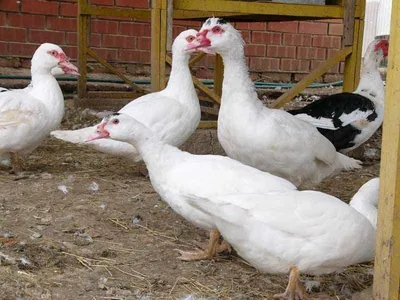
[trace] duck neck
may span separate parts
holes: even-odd
[[[146,165],[148,169],[150,176],[156,174],[169,167],[175,162],[172,158],[173,154],[177,152],[182,152],[177,148],[173,147],[163,142],[148,128],[141,124],[140,126],[135,126],[135,129],[131,130],[131,133],[127,141],[135,147],[138,151]]]
[[[363,60],[363,67],[361,73],[360,81],[356,91],[362,94],[369,98],[373,102],[382,106],[384,105],[384,87],[379,70],[379,67],[383,57],[376,54],[377,53],[371,52],[373,53],[366,53],[366,54]]]
[[[64,113],[64,100],[62,92],[57,81],[51,73],[51,70],[46,69],[38,67],[33,63],[31,69],[32,79],[31,83],[32,87],[30,94],[43,103],[51,115],[54,122],[58,126],[61,121],[62,117]]]
[[[369,220],[371,224],[375,229],[377,225],[377,212],[378,212],[377,208],[374,203],[374,202],[378,196],[376,193],[370,193],[358,192],[352,199],[350,203],[351,208],[352,207]]]
[[[258,98],[254,85],[249,75],[245,60],[243,45],[239,47],[232,48],[225,53],[221,53],[224,64],[224,76],[223,85],[222,102],[221,107],[228,104],[232,105],[235,104],[240,106],[245,103],[246,105],[259,106],[261,103]]]
[[[196,101],[197,97],[193,83],[192,78],[189,67],[189,63],[190,55],[185,53],[174,54],[169,80],[167,86],[163,92],[163,93],[173,97],[179,101],[186,104],[190,100]]]

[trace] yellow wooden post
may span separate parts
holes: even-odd
[[[400,86],[397,81],[400,77],[400,52],[397,50],[400,49],[400,5],[398,0],[393,0],[391,23],[391,27],[387,82],[384,119],[381,163],[380,180],[380,195],[377,232],[376,253],[374,272],[374,298],[378,300],[399,300],[400,262],[400,101]]]
[[[167,36],[167,0],[152,0],[151,25],[151,83],[152,91],[159,91],[165,87],[165,62],[166,58]]]
[[[351,92],[355,90],[358,84],[360,76],[361,63],[362,59],[362,48],[364,28],[365,2],[367,0],[358,0],[356,9],[360,12],[360,17],[355,19],[354,22],[352,49],[352,53],[346,58],[345,63],[343,91],[347,92]],[[354,16],[351,17],[354,18]]]
[[[214,91],[217,95],[221,96],[222,95],[222,91],[223,77],[224,67],[223,63],[222,58],[220,55],[216,55],[215,60],[214,82]]]
[[[77,20],[78,24],[78,68],[80,73],[80,77],[78,79],[78,87],[77,85],[78,93],[78,98],[75,98],[74,105],[79,107],[79,100],[85,98],[87,89],[86,85],[87,69],[87,58],[88,36],[88,24],[90,17],[82,14],[82,11],[87,8],[88,4],[87,0],[78,0],[78,16]]]

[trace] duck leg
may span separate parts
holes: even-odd
[[[218,247],[219,237],[220,239],[220,234],[218,230],[212,230],[210,233],[210,238],[209,243],[207,249],[203,250],[193,251],[187,251],[177,250],[180,254],[181,255],[177,258],[184,261],[190,261],[199,260],[210,259],[216,255]]]
[[[306,291],[299,278],[299,271],[297,267],[291,267],[289,274],[289,282],[286,289],[284,293],[274,295],[273,298],[283,299],[290,300],[301,300],[305,299],[306,293]]]
[[[12,153],[11,155],[12,169],[10,170],[10,174],[17,174],[22,171],[22,167],[19,155],[16,153]]]

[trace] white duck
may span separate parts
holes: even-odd
[[[80,75],[77,71],[64,66],[65,67],[61,67],[57,66],[51,70],[51,74],[56,77],[67,74],[72,74],[70,75],[78,76]],[[10,167],[11,165],[11,155],[12,154],[9,153],[0,155],[0,165],[7,166],[5,167]],[[31,81],[30,84],[26,87],[22,89],[19,90],[23,90],[25,92],[31,92],[33,87],[33,86]],[[0,93],[5,92],[14,91],[17,89],[11,89],[0,87]]]
[[[51,70],[56,67],[64,68],[66,74],[79,75],[77,69],[74,65],[70,63],[68,58],[60,47],[56,45],[48,43],[43,43],[35,52],[32,58],[31,65],[32,87],[20,90],[11,90],[0,93],[0,158],[3,160],[11,156],[14,173],[20,170],[19,155],[23,156],[27,155],[37,148],[40,144],[49,134],[49,133],[60,125],[64,112],[64,100],[62,92],[55,78],[51,73]]]
[[[281,192],[269,195],[253,194],[240,194],[203,198],[195,196],[187,201],[196,208],[213,218],[219,231],[226,241],[231,244],[238,254],[259,270],[266,273],[287,273],[290,269],[289,283],[286,290],[283,294],[275,295],[275,298],[304,299],[305,291],[299,279],[299,272],[315,275],[330,273],[344,268],[350,265],[373,260],[374,255],[379,183],[379,178],[374,178],[363,185],[355,195],[349,205],[334,197],[317,191],[295,191]]]
[[[287,179],[299,186],[303,184],[316,185],[324,178],[342,169],[360,168],[359,162],[342,154],[336,152],[335,148],[326,138],[322,136],[314,126],[295,117],[285,111],[266,108],[259,100],[253,84],[248,74],[248,69],[245,63],[244,48],[244,42],[239,32],[223,19],[217,18],[210,18],[203,25],[195,42],[188,46],[188,49],[196,49],[207,48],[218,53],[222,56],[224,64],[224,77],[222,93],[222,101],[219,113],[218,124],[218,139],[228,156],[249,165]]]
[[[152,185],[162,199],[168,203],[173,210],[190,222],[203,229],[211,231],[209,247],[205,251],[189,252],[180,251],[182,260],[193,260],[211,258],[216,252],[216,248],[219,236],[211,217],[190,206],[187,202],[188,198],[194,195],[198,197],[207,197],[240,193],[257,193],[278,192],[296,190],[295,186],[286,180],[243,164],[227,157],[212,155],[192,155],[162,141],[154,132],[138,121],[124,114],[116,114],[103,119],[102,123],[98,127],[97,132],[90,139],[110,138],[132,144],[137,150],[143,159],[147,167]]]
[[[158,137],[167,143],[176,146],[182,145],[191,135],[196,129],[200,121],[201,114],[199,102],[193,83],[189,67],[189,61],[191,54],[195,51],[184,51],[187,45],[191,43],[195,38],[197,31],[192,29],[184,31],[178,35],[172,46],[173,60],[170,77],[167,86],[164,90],[146,95],[134,100],[118,111],[124,113],[140,121],[153,131]],[[97,140],[85,144],[96,150],[106,153],[124,157],[137,163],[142,159],[138,151],[131,144],[112,140]],[[59,139],[74,143],[84,143],[90,135],[96,131],[96,126],[76,130],[62,131],[55,131],[50,134]]]
[[[372,136],[381,125],[383,121],[384,104],[385,96],[384,85],[379,71],[379,67],[384,57],[388,56],[389,41],[385,40],[376,39],[371,42],[366,51],[363,61],[363,68],[359,84],[356,90],[350,94],[346,92],[330,95],[299,109],[291,110],[289,112],[299,118],[314,125],[323,135],[333,143],[337,151],[346,153],[358,147]]]

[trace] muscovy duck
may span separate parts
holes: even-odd
[[[387,40],[375,39],[368,47],[364,55],[362,73],[359,84],[356,90],[352,93],[345,92],[331,95],[316,101],[302,108],[287,111],[300,119],[308,122],[316,126],[320,133],[332,142],[337,151],[345,153],[357,148],[371,137],[381,125],[383,121],[384,105],[385,96],[384,85],[379,71],[379,67],[384,57],[388,56],[388,50],[389,44]]]
[[[295,299],[305,299],[305,291],[299,279],[299,272],[315,275],[331,273],[342,269],[350,265],[373,260],[375,251],[375,240],[379,185],[379,178],[374,178],[364,184],[354,196],[349,205],[337,198],[317,191],[289,191],[266,195],[260,194],[236,194],[214,197],[192,197],[188,199],[188,203],[213,219],[222,236],[236,250],[238,254],[259,270],[263,272],[276,274],[290,272],[289,283],[285,292],[274,296],[274,298]]]
[[[217,253],[219,234],[210,216],[189,205],[188,199],[192,197],[208,197],[234,194],[239,193],[278,193],[296,190],[295,186],[286,180],[243,164],[226,156],[208,155],[194,155],[183,151],[162,141],[154,132],[143,124],[127,115],[118,113],[104,118],[101,124],[97,126],[97,131],[88,139],[105,139],[109,138],[132,144],[142,157],[147,167],[152,185],[161,198],[177,213],[190,222],[203,229],[210,231],[210,242],[207,250],[193,251],[179,251],[181,260],[195,260],[211,258]]]
[[[313,186],[317,184],[323,179],[343,169],[347,170],[360,167],[360,162],[337,152],[331,142],[318,132],[314,126],[297,118],[282,110],[266,108],[258,98],[254,85],[249,76],[244,54],[244,42],[240,33],[230,24],[220,18],[209,18],[203,25],[195,42],[188,45],[188,49],[199,49],[206,48],[210,51],[215,51],[222,56],[224,64],[224,77],[221,104],[218,120],[218,139],[228,156],[246,164],[289,180],[297,186]]]
[[[166,88],[161,91],[145,95],[132,101],[118,111],[124,113],[140,121],[153,131],[158,137],[167,143],[175,146],[179,146],[185,142],[196,129],[200,121],[201,114],[199,101],[193,84],[189,66],[189,62],[191,55],[195,51],[184,51],[187,45],[191,43],[194,39],[198,31],[191,29],[180,33],[175,40],[172,47],[173,61],[169,81]],[[137,162],[142,160],[141,156],[135,147],[128,143],[111,140],[95,140],[91,142],[85,143],[88,137],[96,131],[97,126],[93,126],[77,130],[58,130],[51,133],[52,136],[65,141],[79,144],[83,143],[96,150],[106,153],[127,158],[132,161]]]
[[[19,172],[21,168],[19,158],[20,155],[25,156],[29,154],[40,145],[43,140],[48,136],[51,131],[55,129],[60,125],[64,112],[64,97],[57,81],[51,73],[51,70],[56,67],[64,69],[66,74],[79,75],[78,70],[69,60],[65,53],[59,46],[48,43],[43,43],[35,52],[32,58],[31,65],[32,87],[27,89],[4,91],[0,93],[0,160],[6,160],[11,157],[13,167],[12,172]]]

